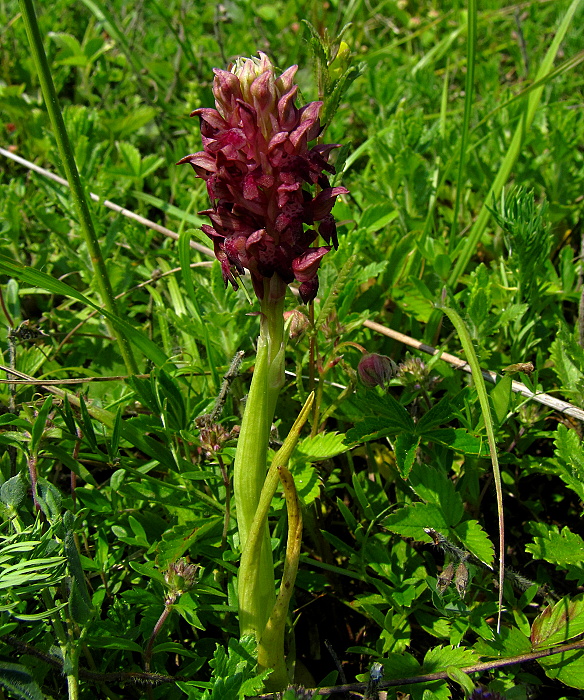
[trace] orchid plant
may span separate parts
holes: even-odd
[[[258,643],[259,666],[272,669],[271,686],[284,687],[288,681],[284,653],[284,629],[299,558],[302,520],[293,480],[285,467],[312,405],[310,396],[284,444],[267,470],[268,443],[278,395],[284,384],[285,327],[284,303],[287,286],[296,279],[301,300],[310,304],[318,292],[318,270],[323,256],[338,244],[335,223],[331,211],[337,197],[348,192],[343,186],[331,187],[327,174],[335,173],[328,157],[337,144],[308,145],[321,135],[320,113],[324,102],[316,101],[299,108],[295,104],[298,88],[294,81],[298,66],[292,66],[278,76],[268,56],[259,51],[259,58],[240,58],[226,70],[215,69],[214,85],[215,108],[198,108],[191,114],[200,118],[203,150],[183,158],[179,163],[191,163],[197,177],[205,180],[212,207],[202,213],[212,222],[201,227],[213,242],[215,254],[221,265],[224,281],[237,289],[239,277],[248,271],[260,306],[260,331],[253,377],[244,412],[235,460],[233,479],[238,531],[242,555],[238,580],[240,633],[255,635]],[[269,505],[280,480],[288,507],[288,545],[280,592],[276,597],[273,561],[267,521]],[[320,234],[327,245],[314,245]]]

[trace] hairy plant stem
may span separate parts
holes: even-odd
[[[284,382],[284,295],[271,296],[271,280],[266,280],[263,299],[261,304],[260,335],[258,339],[256,363],[243,417],[234,464],[233,486],[240,546],[244,552],[259,502],[262,489],[266,478],[268,443],[277,399]],[[259,640],[275,602],[275,587],[273,563],[267,519],[261,525],[261,548],[258,558],[250,564],[257,570],[257,584],[253,590],[239,591],[239,619],[241,635],[252,634]],[[240,567],[240,582],[246,574],[245,568]]]
[[[150,672],[150,666],[154,644],[157,637],[164,625],[172,610],[172,606],[176,601],[177,595],[173,594],[166,599],[164,604],[164,608],[155,625],[148,641],[144,654],[144,668],[146,672]]]
[[[69,140],[42,40],[32,0],[20,0],[21,11],[33,57],[38,73],[39,81],[51,123],[54,131],[59,153],[71,190],[82,234],[89,252],[98,289],[102,302],[106,310],[117,315],[116,305],[107,270],[101,251],[88,204],[87,198],[76,165],[74,153]],[[112,326],[111,331],[118,341],[119,349],[128,372],[132,374],[138,374],[138,368],[128,339],[116,328]]]
[[[66,630],[59,616],[59,612],[52,616],[53,627],[64,661],[63,669],[66,674],[68,693],[68,700],[79,700],[79,684],[78,679],[79,657],[86,629],[84,628],[78,638],[74,640],[69,623]],[[41,591],[41,595],[44,605],[50,610],[55,607],[55,601],[49,589],[46,588]]]

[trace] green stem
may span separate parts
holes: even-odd
[[[77,168],[73,151],[69,140],[42,40],[32,0],[20,0],[21,11],[33,57],[37,70],[40,84],[47,110],[55,135],[60,157],[70,186],[82,233],[90,255],[101,300],[106,310],[117,315],[116,304],[103,257],[100,248],[84,189]],[[129,374],[138,374],[138,369],[128,339],[113,326],[111,331],[118,342],[121,354]]]
[[[64,668],[68,669],[66,674],[68,691],[68,700],[79,700],[79,695],[78,668],[79,656],[85,634],[85,628],[77,640],[71,639],[61,620],[57,612],[52,619],[53,626],[64,661]],[[48,588],[41,591],[41,597],[45,606],[49,610],[55,607],[55,602]]]
[[[282,446],[274,457],[267,475],[264,481],[254,519],[248,533],[246,545],[243,549],[240,566],[238,590],[241,609],[248,609],[254,598],[262,573],[258,565],[262,543],[262,531],[267,521],[270,505],[279,481],[282,480],[288,508],[289,532],[286,559],[280,592],[270,608],[266,612],[266,621],[258,638],[258,662],[262,667],[275,669],[269,680],[274,689],[280,689],[286,685],[287,678],[284,653],[284,633],[288,604],[292,591],[298,564],[302,523],[294,486],[292,478],[285,466],[289,460],[311,410],[315,394],[311,392]]]
[[[233,486],[241,550],[244,551],[259,503],[262,488],[266,479],[268,444],[278,394],[284,383],[284,321],[283,317],[284,297],[272,298],[270,294],[270,281],[266,280],[264,297],[262,301],[260,334],[258,341],[256,363],[243,417],[234,464]],[[252,634],[259,640],[275,601],[275,586],[273,562],[267,519],[261,524],[261,552],[253,564],[258,573],[257,583],[249,593],[239,595],[239,619],[241,635]]]

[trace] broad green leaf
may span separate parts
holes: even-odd
[[[384,668],[384,677],[386,680],[412,677],[420,674],[422,666],[411,654],[407,653],[402,654],[390,653],[387,658],[381,661]]]
[[[458,524],[454,529],[464,547],[481,561],[492,568],[494,561],[494,546],[487,534],[479,523],[475,520],[468,520]]]
[[[452,419],[453,413],[453,408],[449,397],[445,397],[431,408],[430,410],[423,414],[417,423],[415,429],[417,434],[421,435],[438,426],[448,422]]]
[[[474,649],[479,655],[487,657],[502,658],[512,657],[531,652],[532,650],[530,639],[516,627],[502,627],[494,640],[481,639],[474,645]]]
[[[511,376],[507,375],[498,380],[496,385],[491,390],[489,394],[493,408],[494,418],[497,424],[501,425],[506,418],[510,407],[512,391],[512,381]]]
[[[446,670],[450,679],[460,685],[463,691],[470,695],[473,691],[475,687],[475,684],[468,674],[465,673],[455,666],[448,665]]]
[[[60,49],[64,50],[67,55],[72,56],[84,56],[83,51],[79,42],[75,37],[70,34],[63,32],[56,32],[50,31],[48,35]]]
[[[530,531],[540,532],[542,536],[535,536],[533,543],[527,544],[525,549],[533,555],[535,559],[542,559],[551,563],[556,564],[569,571],[568,578],[577,579],[580,586],[584,580],[584,541],[580,535],[573,533],[566,526],[560,532],[557,526],[550,526],[540,523],[536,524],[530,523]]]
[[[0,426],[9,425],[13,425],[27,429],[29,428],[29,422],[19,418],[13,414],[8,413],[0,416]]]
[[[445,428],[428,431],[424,436],[425,441],[430,442],[436,442],[445,446],[449,447],[455,451],[465,454],[486,457],[490,454],[486,438],[474,436],[463,428]]]
[[[409,537],[417,541],[431,542],[431,538],[424,532],[424,528],[430,528],[440,531],[446,531],[449,525],[441,508],[431,503],[415,503],[399,509],[387,517],[384,522],[384,526],[391,531],[396,533],[404,537]]]
[[[538,662],[546,674],[549,678],[556,679],[569,686],[580,689],[584,689],[584,650],[573,650],[554,655],[547,658],[539,659]]]
[[[136,147],[132,144],[127,142],[118,142],[118,149],[128,169],[128,174],[137,177],[139,177],[141,173],[141,158],[140,153]]]
[[[407,410],[389,393],[380,396],[374,391],[370,390],[361,392],[356,398],[356,402],[360,407],[364,416],[377,417],[386,421],[388,428],[413,432],[415,428],[413,420]]]
[[[17,509],[20,504],[26,495],[28,490],[28,486],[23,475],[20,473],[4,482],[0,488],[0,500],[7,506],[12,509]]]
[[[445,520],[449,526],[455,526],[460,520],[464,511],[461,497],[455,490],[454,485],[440,469],[423,464],[418,464],[411,470],[409,481],[416,494],[423,500],[434,505],[442,511]],[[429,524],[425,527],[434,527]]]
[[[75,542],[73,529],[74,517],[71,513],[67,512],[64,518],[64,524],[67,529],[64,540],[64,552],[67,559],[68,571],[72,581],[72,586],[70,594],[70,609],[73,621],[83,626],[90,618],[92,610],[91,602],[78,550]]]
[[[317,469],[309,463],[303,463],[300,459],[291,468],[298,496],[301,502],[306,506],[313,502],[319,496],[321,487],[321,482],[319,478]]]
[[[399,213],[396,209],[393,203],[386,202],[369,205],[364,211],[359,221],[359,227],[366,230],[368,234],[379,230],[399,216]]]
[[[531,630],[531,640],[534,648],[543,648],[560,644],[584,632],[584,597],[581,595],[574,598],[565,597],[553,605],[549,605],[533,622]]]
[[[82,394],[79,398],[79,407],[81,415],[82,427],[84,436],[89,443],[92,449],[96,452],[100,451],[98,446],[96,437],[91,418],[88,412],[86,403]]]
[[[411,433],[404,432],[398,435],[394,443],[395,456],[398,469],[402,478],[407,479],[414,463],[421,438]]]
[[[576,431],[567,429],[564,425],[560,424],[555,435],[556,455],[558,467],[557,474],[571,489],[575,491],[581,500],[584,500],[584,450]]]
[[[444,670],[448,666],[462,668],[477,662],[478,658],[477,654],[471,649],[466,649],[462,647],[446,646],[438,646],[428,651],[425,655],[422,670],[423,673],[433,673]]]
[[[383,418],[373,417],[369,417],[364,420],[360,421],[356,426],[348,430],[345,435],[345,442],[350,447],[361,443],[379,439],[400,432],[397,426],[389,424],[387,420]]]
[[[333,432],[320,433],[312,437],[305,438],[297,446],[296,450],[302,457],[305,461],[316,462],[331,458],[346,451],[350,448],[344,443],[345,435],[341,433]]]
[[[45,478],[39,478],[37,482],[37,489],[36,493],[39,504],[43,512],[50,522],[56,521],[61,515],[62,496],[57,487]]]
[[[31,431],[31,439],[30,448],[33,453],[37,453],[42,435],[46,428],[47,419],[53,402],[53,397],[49,395],[45,400],[34,421]]]

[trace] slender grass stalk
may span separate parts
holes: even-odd
[[[41,88],[49,116],[54,132],[59,152],[72,193],[82,234],[89,251],[101,300],[107,311],[117,315],[115,299],[92,219],[87,199],[76,164],[74,154],[69,140],[43,44],[32,0],[20,0],[20,6],[32,54],[37,70]],[[116,338],[128,373],[137,375],[138,369],[128,338],[117,328],[113,325],[110,330]]]
[[[468,330],[459,314],[453,309],[442,305],[441,310],[446,314],[454,326],[463,347],[471,372],[477,392],[485,426],[489,447],[496,493],[499,525],[499,606],[497,626],[497,631],[500,632],[503,601],[503,594],[505,555],[504,518],[501,478],[494,432],[491,408],[485,382],[477,356]]]
[[[477,20],[477,5],[476,0],[469,0],[468,4],[467,21],[467,68],[465,84],[465,93],[464,108],[457,181],[452,224],[449,241],[449,253],[453,252],[458,232],[458,221],[466,162],[469,133],[470,118],[472,110],[474,94],[474,83],[476,56]]]

